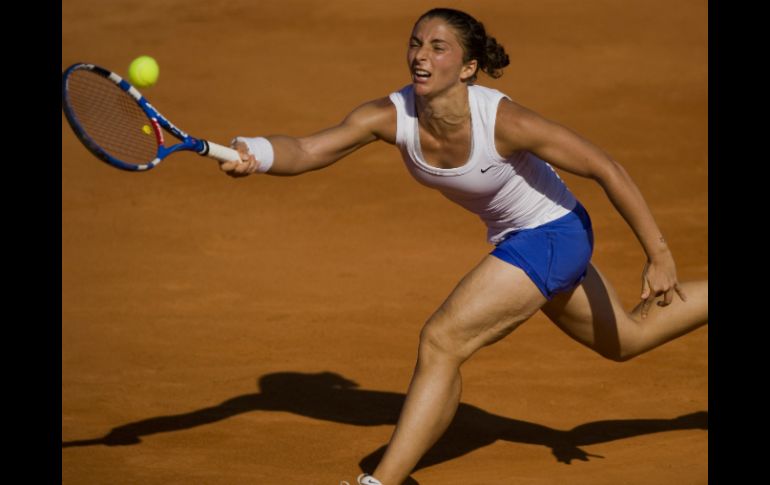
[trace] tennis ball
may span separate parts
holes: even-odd
[[[149,56],[143,55],[135,59],[130,63],[128,71],[130,82],[137,87],[148,87],[153,85],[157,82],[159,74],[159,67],[155,59]]]

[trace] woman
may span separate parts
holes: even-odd
[[[678,283],[674,260],[637,186],[618,163],[577,134],[519,105],[500,92],[473,84],[480,69],[496,79],[509,62],[503,48],[485,33],[483,25],[465,13],[450,9],[433,9],[420,17],[412,30],[407,56],[412,83],[399,91],[356,108],[339,125],[303,138],[280,136],[235,139],[233,144],[245,163],[225,163],[220,167],[231,176],[238,177],[258,172],[274,175],[295,175],[325,167],[377,139],[398,146],[410,173],[420,182],[441,191],[446,197],[479,215],[488,226],[488,240],[497,247],[463,278],[425,325],[420,336],[417,364],[400,417],[384,457],[372,474],[359,477],[359,484],[402,484],[423,454],[440,438],[454,416],[461,394],[460,366],[478,350],[501,339],[540,310],[571,337],[611,360],[625,361],[705,324],[708,316],[708,281]],[[590,217],[550,166],[596,180],[634,232],[647,255],[640,304],[630,313],[624,310],[612,286],[590,262],[593,240]]]

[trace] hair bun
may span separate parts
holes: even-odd
[[[492,77],[495,78],[502,76],[502,69],[510,64],[508,55],[505,51],[502,45],[498,44],[495,38],[487,35],[485,50],[486,58],[482,68],[482,70]]]

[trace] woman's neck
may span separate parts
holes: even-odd
[[[470,109],[467,85],[463,83],[455,86],[441,94],[430,98],[418,96],[415,101],[418,119],[421,126],[436,136],[445,136],[454,132],[463,127],[464,123],[470,119]]]

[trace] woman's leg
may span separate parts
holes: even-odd
[[[460,365],[476,351],[501,339],[534,314],[547,300],[522,270],[493,256],[487,256],[472,271],[467,274],[426,324],[421,332],[417,363],[402,411],[389,445],[373,476],[386,485],[398,485],[407,477],[419,460],[445,431],[454,416],[460,399],[461,388]]]
[[[682,301],[676,294],[671,305],[661,307],[656,304],[664,298],[659,296],[650,308],[646,318],[641,319],[641,303],[629,313],[622,306],[614,289],[596,267],[590,263],[585,280],[575,289],[569,292],[556,295],[552,300],[543,306],[542,310],[553,322],[574,339],[594,350],[603,356],[616,361],[626,361],[706,324],[708,320],[708,280],[680,283],[688,301]]]

